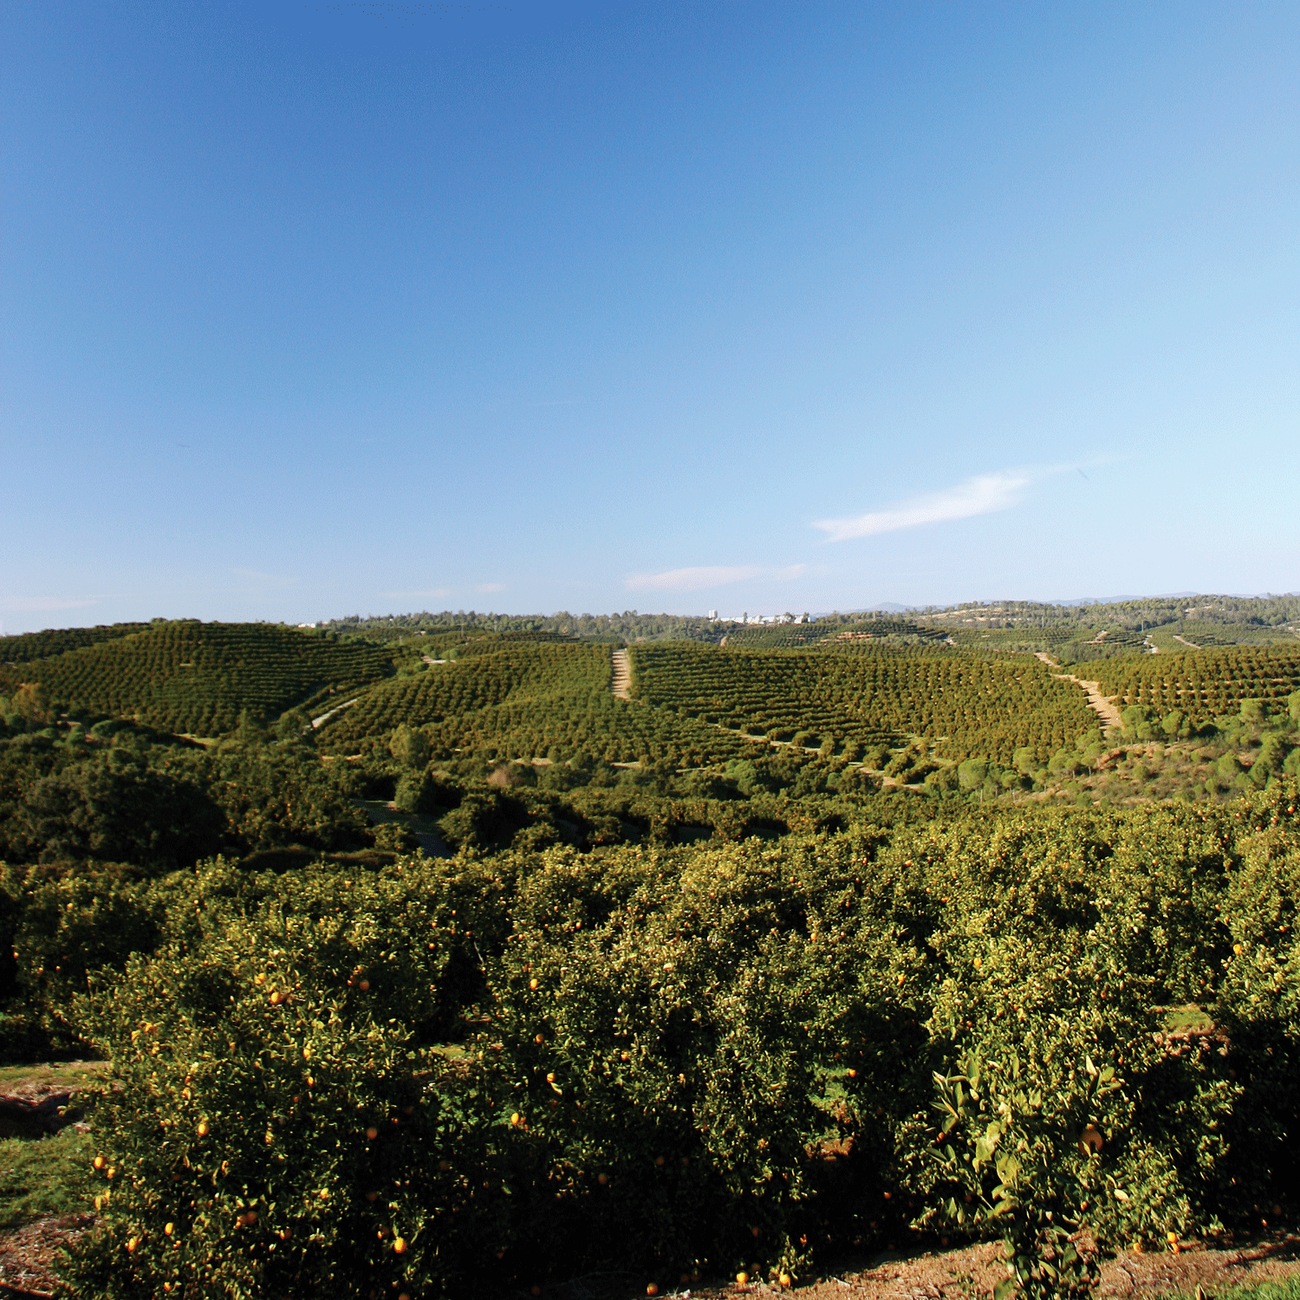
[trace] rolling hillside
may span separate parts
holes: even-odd
[[[394,671],[390,652],[362,642],[341,643],[314,633],[275,625],[184,622],[155,623],[45,657],[14,663],[0,662],[0,694],[12,695],[25,685],[38,684],[45,700],[64,711],[131,718],[162,730],[208,736],[234,729],[244,711],[259,720],[270,720],[290,708],[380,679]],[[57,649],[61,641],[49,634],[39,634]],[[21,651],[31,644],[31,637],[20,637]],[[8,647],[0,640],[0,661]]]

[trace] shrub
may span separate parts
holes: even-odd
[[[1028,1295],[1085,1290],[1093,1271],[1066,1238],[1083,1225],[1106,1247],[1214,1229],[1283,1189],[1295,1161],[1297,1041],[1295,785],[1279,783],[1232,805],[1124,813],[1052,811],[830,832],[810,823],[780,841],[713,842],[697,848],[516,851],[454,861],[408,860],[377,872],[319,867],[278,878],[214,866],[148,887],[168,918],[160,947],[77,1003],[83,1026],[112,1054],[116,1080],[95,1112],[95,1137],[115,1176],[100,1175],[104,1227],[79,1245],[70,1279],[77,1295],[144,1296],[179,1285],[184,1296],[499,1290],[616,1264],[664,1281],[693,1268],[800,1273],[826,1247],[918,1230],[1004,1236],[1012,1247],[1010,1284]],[[1162,1008],[1194,1001],[1209,1022],[1193,1032],[1172,1029]]]

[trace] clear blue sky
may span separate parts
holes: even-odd
[[[29,3],[0,10],[0,615],[4,632],[155,616],[289,619],[428,609],[777,612],[975,599],[1300,589],[1300,6],[1289,4],[515,4]]]

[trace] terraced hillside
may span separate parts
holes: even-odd
[[[901,744],[914,737],[928,738],[946,756],[977,754],[1009,762],[1015,749],[1031,745],[1042,759],[1096,724],[1082,692],[1029,657],[873,645],[870,641],[852,641],[812,652],[735,650],[680,643],[639,647],[633,651],[637,689],[641,700],[700,720],[784,740],[804,732],[804,743],[818,744],[826,736],[868,744]]]
[[[325,636],[276,625],[184,622],[155,623],[141,630],[20,664],[0,664],[0,694],[12,695],[25,684],[39,684],[44,699],[65,711],[132,718],[164,731],[211,736],[234,729],[243,711],[258,719],[272,719],[291,707],[381,679],[394,670],[390,652],[361,642],[339,643]]]
[[[434,665],[413,677],[400,677],[371,688],[359,702],[323,727],[319,742],[332,752],[352,752],[370,741],[386,741],[392,730],[401,725],[422,729],[437,752],[463,750],[492,751],[501,756],[569,758],[580,753],[611,762],[630,762],[645,758],[687,767],[724,760],[743,750],[739,738],[694,720],[613,697],[609,646],[499,639],[471,644],[456,661]]]

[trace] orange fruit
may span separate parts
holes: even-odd
[[[778,1285],[783,1289],[789,1289],[793,1284],[793,1279],[789,1273],[783,1272],[778,1276]]]
[[[607,1174],[602,1172],[603,1173],[598,1174],[597,1179],[598,1184],[602,1186],[607,1185],[609,1179]]]
[[[207,1136],[210,1130],[208,1120],[204,1119],[199,1122],[196,1129],[197,1135],[201,1138]]]
[[[363,979],[359,983],[359,989],[363,992],[368,992],[370,988],[369,980]]]
[[[539,988],[539,982],[535,977],[529,980],[529,988],[534,991]]]
[[[365,1135],[368,1140],[373,1140],[377,1138],[378,1130],[375,1126],[369,1126],[365,1131]]]
[[[130,1253],[134,1253],[137,1249],[140,1243],[140,1240],[138,1236],[133,1236],[126,1242],[126,1250]]]
[[[743,1286],[748,1285],[749,1277],[747,1272],[741,1271],[736,1274],[736,1281],[738,1285]]]
[[[393,1249],[396,1254],[403,1254],[407,1249],[407,1241],[403,1238],[399,1236],[394,1239]]]
[[[653,1297],[658,1295],[659,1289],[656,1283],[652,1282],[647,1285],[646,1290],[647,1296]]]
[[[93,1161],[93,1166],[97,1171],[104,1167],[106,1162],[104,1157],[101,1155],[96,1155]]]

